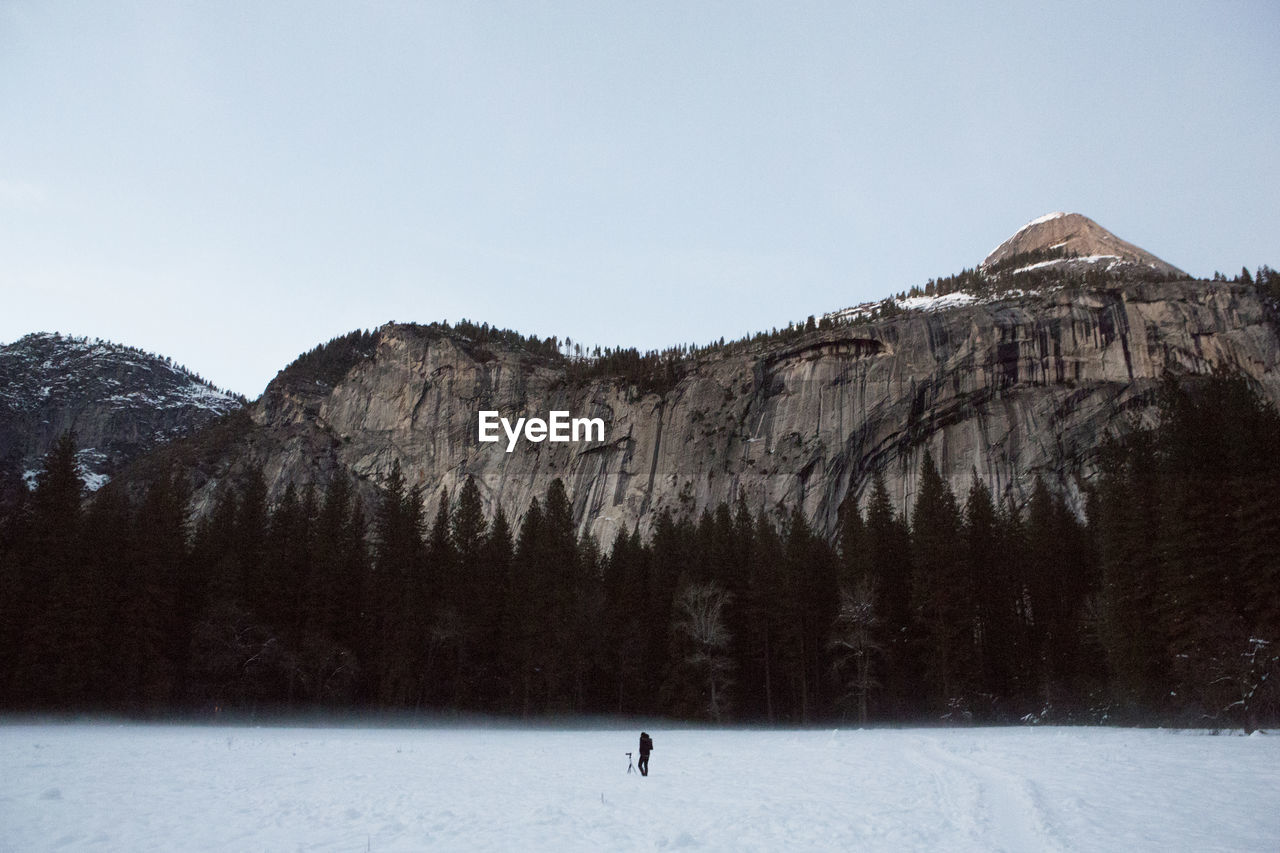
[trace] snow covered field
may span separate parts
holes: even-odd
[[[246,851],[586,850],[669,849],[756,850],[1139,851],[1280,850],[1280,737],[1244,737],[1144,730],[1052,728],[780,731],[648,729],[656,741],[649,778],[626,774],[626,751],[634,751],[639,731],[400,728],[257,728],[0,724],[0,850],[213,850]]]

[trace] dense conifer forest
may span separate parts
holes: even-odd
[[[1168,381],[1160,392],[1160,425],[1106,444],[1083,521],[1038,480],[1026,508],[999,505],[980,481],[965,495],[953,495],[926,452],[910,517],[896,513],[882,484],[875,481],[863,511],[847,505],[836,542],[817,537],[795,507],[754,515],[741,501],[693,516],[661,513],[647,538],[623,529],[607,544],[576,536],[569,498],[559,480],[518,519],[486,519],[474,481],[442,500],[435,518],[424,518],[423,495],[395,471],[377,503],[366,511],[344,479],[323,490],[289,488],[273,507],[260,474],[193,524],[182,477],[161,477],[136,501],[110,485],[86,502],[69,435],[49,453],[34,489],[6,508],[0,523],[0,706],[8,710],[215,714],[378,711],[483,712],[525,717],[558,714],[657,714],[722,722],[1101,721],[1250,727],[1280,720],[1280,420],[1241,377]]]

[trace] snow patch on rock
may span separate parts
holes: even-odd
[[[898,308],[905,310],[935,311],[972,304],[978,301],[977,297],[972,294],[961,291],[951,293],[939,296],[919,296],[893,300]]]
[[[1015,232],[1013,237],[1035,226],[1070,215],[1069,213],[1062,211],[1056,211],[1044,215],[1032,220],[1024,225]],[[1002,242],[986,254],[988,258],[1001,248],[1011,237]]]

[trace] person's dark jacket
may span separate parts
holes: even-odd
[[[642,757],[648,755],[653,749],[653,742],[649,735],[642,733],[639,744],[639,750]]]

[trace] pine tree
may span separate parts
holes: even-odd
[[[1063,565],[1052,496],[1042,478],[1036,476],[1028,511],[1027,530],[1028,551],[1027,564],[1027,585],[1033,648],[1039,697],[1045,709],[1052,709],[1059,687],[1055,677],[1057,649],[1062,639],[1059,633],[1063,621],[1062,602],[1058,592],[1057,575],[1071,568]]]
[[[968,714],[971,700],[974,671],[973,627],[975,612],[972,578],[955,547],[960,540],[959,511],[950,489],[938,472],[930,452],[926,450],[921,463],[920,484],[912,516],[913,569],[911,594],[913,610],[921,626],[925,668],[935,710]]]
[[[425,559],[423,541],[423,509],[420,490],[416,487],[407,489],[397,461],[388,477],[375,519],[374,573],[370,584],[371,596],[370,603],[373,638],[371,645],[375,700],[384,708],[412,707],[419,702],[426,633],[421,594],[421,570]]]
[[[82,594],[86,603],[81,607],[72,643],[63,647],[63,655],[69,659],[82,659],[87,673],[82,684],[85,692],[79,705],[99,710],[116,712],[129,710],[121,690],[121,644],[123,617],[117,607],[121,577],[134,550],[131,508],[123,490],[109,484],[98,491],[85,514],[82,530],[85,573]]]
[[[261,468],[256,466],[248,471],[239,499],[234,545],[236,560],[234,571],[238,602],[246,607],[263,601],[270,596],[270,580],[264,574],[265,551],[269,520],[267,501],[268,490]]]
[[[1011,657],[1008,669],[1012,682],[1009,694],[1010,700],[1021,715],[1033,713],[1041,707],[1037,702],[1036,694],[1038,666],[1035,657],[1029,587],[1029,547],[1026,524],[1022,512],[1013,497],[1009,496],[998,516],[998,529],[1002,563],[1009,589],[1012,623],[1008,646]]]
[[[793,713],[798,720],[805,722],[826,711],[825,675],[829,672],[828,641],[838,602],[835,556],[827,544],[814,535],[800,507],[795,506],[787,523],[783,585],[784,651],[792,678]]]
[[[478,653],[483,676],[480,680],[480,694],[483,707],[490,710],[505,710],[510,707],[513,681],[508,658],[504,654],[512,627],[505,619],[510,595],[509,590],[514,552],[514,544],[510,525],[502,508],[498,507],[482,547],[477,584],[479,588],[477,617],[478,633]]]
[[[1097,537],[1101,553],[1101,580],[1099,602],[1099,632],[1108,667],[1112,695],[1122,713],[1136,714],[1140,709],[1155,710],[1167,694],[1163,637],[1156,610],[1158,567],[1154,545],[1157,540],[1160,489],[1157,484],[1152,436],[1141,432],[1131,435],[1123,445],[1113,441],[1105,444],[1101,456],[1103,473],[1098,490]]]
[[[435,517],[428,535],[425,556],[413,586],[411,620],[422,622],[421,640],[426,651],[421,674],[422,701],[431,706],[456,706],[462,693],[461,679],[466,657],[469,627],[460,610],[458,555],[452,537],[452,511],[448,489],[442,486]]]
[[[350,532],[348,528],[353,502],[350,480],[340,472],[328,485],[316,519],[312,579],[309,587],[305,629],[306,633],[335,638],[338,633],[343,611],[349,609],[359,610],[361,594],[359,585],[353,589],[346,576]]]
[[[185,682],[185,643],[179,642],[186,627],[178,607],[181,588],[188,573],[187,513],[189,500],[184,481],[176,474],[153,481],[136,512],[133,524],[136,535],[134,551],[120,580],[118,591],[121,623],[119,638],[121,683],[126,695],[126,701],[132,709],[155,712],[171,705]]]
[[[543,644],[542,623],[550,606],[548,591],[538,576],[538,565],[544,550],[545,524],[540,502],[534,497],[522,520],[515,546],[507,588],[507,602],[505,623],[508,627],[506,659],[510,662],[515,687],[514,706],[525,717],[543,710],[545,703],[542,657],[547,651]]]
[[[723,614],[729,645],[725,651],[735,677],[724,682],[727,695],[717,697],[722,708],[739,707],[739,672],[744,671],[748,655],[747,640],[749,615],[748,572],[752,542],[752,529],[749,512],[739,498],[738,522],[729,505],[723,502],[700,517],[695,536],[693,564],[682,578],[681,585],[714,583],[725,595]]]
[[[866,528],[860,511],[855,500],[849,499],[841,508],[838,536],[838,547],[840,559],[838,580],[842,588],[851,589],[863,580],[869,578],[871,572],[870,555],[868,551]]]
[[[911,610],[911,544],[906,525],[894,510],[882,478],[877,472],[873,480],[865,527],[866,550],[869,575],[878,597],[885,635],[884,713],[893,718],[907,718],[921,711],[919,686],[924,677],[919,664],[915,644],[915,624]]]
[[[453,669],[450,677],[454,685],[451,701],[454,706],[475,707],[480,690],[478,681],[485,673],[477,668],[477,646],[481,632],[481,611],[485,594],[482,582],[484,568],[482,563],[487,527],[479,491],[472,476],[468,476],[458,495],[457,504],[450,519],[449,550],[442,560],[432,560],[438,572],[442,564],[452,569],[445,577],[436,629],[451,638]]]
[[[1244,574],[1237,507],[1241,502],[1241,483],[1274,466],[1278,420],[1242,377],[1218,376],[1182,387],[1170,381],[1162,388],[1159,456],[1164,498],[1158,555],[1161,569],[1159,611],[1165,631],[1177,702],[1191,718],[1216,718],[1238,706],[1251,689],[1243,683],[1252,680],[1244,658],[1256,658],[1248,575]]]
[[[752,689],[749,683],[753,670],[751,630],[752,611],[752,568],[756,547],[754,522],[743,495],[740,491],[732,511],[732,516],[727,533],[730,544],[730,572],[718,578],[731,597],[727,617],[731,639],[730,652],[736,677],[731,692],[734,705],[740,715],[757,704],[745,701],[745,694]]]
[[[65,645],[74,638],[84,605],[85,588],[80,559],[80,533],[84,487],[79,475],[74,434],[64,432],[47,453],[31,497],[30,546],[27,565],[16,567],[20,579],[15,583],[18,605],[11,610],[18,618],[19,649],[14,666],[12,696],[18,708],[54,708],[69,701],[84,681],[77,673],[69,672],[67,667],[80,668],[77,659],[67,657]]]
[[[568,640],[575,652],[571,659],[571,673],[572,705],[575,712],[598,711],[604,707],[600,687],[606,657],[602,646],[613,639],[603,632],[599,617],[604,605],[604,558],[596,540],[590,533],[584,532],[578,541],[576,558],[577,576],[574,594],[571,630]]]
[[[299,663],[303,697],[313,705],[335,708],[349,707],[353,703],[360,669],[359,640],[359,616],[364,606],[364,576],[367,571],[363,529],[356,529],[359,505],[347,476],[339,472],[330,483],[308,527],[308,550],[311,565],[309,582],[302,592]],[[311,502],[304,497],[304,507]],[[304,509],[304,516],[312,513]]]
[[[464,610],[475,606],[482,591],[482,561],[487,529],[480,493],[473,477],[469,475],[459,493],[452,519],[451,539],[456,559],[456,577],[451,585],[459,603]]]
[[[619,714],[634,712],[644,707],[647,700],[645,671],[648,628],[643,618],[647,610],[648,574],[648,554],[636,532],[629,534],[619,529],[604,564],[604,603],[602,612],[607,654],[604,664],[607,686],[605,708]]]
[[[782,613],[779,606],[783,596],[783,570],[784,554],[781,536],[762,512],[753,523],[752,540],[753,545],[748,566],[748,644],[747,667],[741,676],[740,700],[744,711],[771,724],[777,720],[781,712],[780,680],[783,676],[780,654],[782,626]]]
[[[204,594],[195,596],[202,602],[197,608],[191,628],[187,692],[187,700],[193,708],[216,711],[243,706],[250,702],[244,676],[244,664],[257,652],[248,650],[252,622],[243,606],[244,590],[240,553],[241,513],[236,493],[228,487],[217,495],[212,513],[197,523],[192,546],[191,570],[197,590],[203,585]]]
[[[572,509],[563,482],[558,477],[549,484],[544,506],[544,527],[540,550],[535,560],[534,568],[540,583],[547,588],[547,601],[543,637],[547,654],[543,661],[547,685],[547,699],[552,710],[574,711],[579,697],[581,673],[585,672],[589,650],[582,647],[580,639],[586,632],[581,597],[588,594],[589,582],[580,559]]]
[[[675,597],[682,573],[692,564],[691,551],[693,537],[687,519],[677,522],[665,506],[658,513],[650,539],[649,580],[643,619],[647,628],[648,642],[643,669],[647,683],[644,691],[652,704],[646,711],[670,708],[675,704],[677,688],[670,631]]]
[[[1251,732],[1268,720],[1280,719],[1280,494],[1275,487],[1278,477],[1274,454],[1256,477],[1241,477],[1238,487],[1239,502],[1236,517],[1239,540],[1239,565],[1250,633],[1250,647],[1245,653],[1239,716],[1246,729]]]
[[[20,706],[13,681],[16,666],[19,662],[29,612],[26,597],[28,592],[25,586],[30,580],[28,568],[32,559],[32,518],[30,495],[25,483],[19,478],[14,486],[12,503],[0,509],[0,708],[16,708]]]
[[[264,623],[268,625],[281,643],[292,652],[297,649],[300,640],[296,617],[295,597],[307,587],[307,574],[311,563],[305,536],[307,523],[295,488],[291,482],[286,487],[281,499],[270,515],[264,551],[262,594],[255,601],[255,610]]]
[[[447,488],[441,487],[437,510],[427,538],[427,561],[431,568],[430,574],[424,576],[425,584],[424,591],[425,605],[435,611],[443,605],[452,606],[456,604],[455,595],[458,587],[456,550],[452,536],[451,509],[450,496]]]
[[[1017,656],[1014,593],[1000,538],[1000,528],[991,493],[976,474],[965,504],[963,533],[964,557],[974,598],[974,672],[977,693],[989,698],[988,712],[994,713],[997,702],[1009,699],[1013,691],[1015,662]]]
[[[216,494],[212,511],[197,521],[192,542],[192,560],[193,570],[204,585],[205,612],[225,602],[233,602],[240,596],[241,588],[235,544],[238,512],[236,493],[231,488],[224,488]]]

